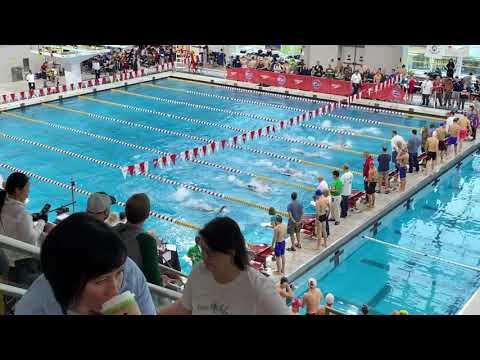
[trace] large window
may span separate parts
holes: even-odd
[[[407,66],[409,69],[416,70],[423,70],[427,71],[430,70],[430,58],[424,56],[424,54],[410,54],[409,52]]]
[[[458,64],[458,59],[454,57],[443,57],[440,59],[432,59],[432,70],[436,70],[438,68],[444,73],[446,74],[446,66],[450,59],[453,59],[454,63],[457,64]]]
[[[461,71],[462,75],[469,75],[467,74],[472,73],[476,76],[480,75],[480,58],[474,57],[465,57],[464,59],[463,57],[463,62]]]

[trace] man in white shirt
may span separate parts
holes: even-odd
[[[340,205],[341,209],[341,213],[340,217],[343,218],[347,217],[348,211],[348,200],[352,192],[352,188],[353,176],[352,172],[349,170],[349,166],[345,164],[343,167],[344,174],[341,176],[341,180],[343,185],[341,196],[342,197]]]
[[[446,131],[448,135],[449,126],[450,127],[452,125],[456,116],[455,111],[452,111],[450,114],[452,115],[448,117],[446,121]]]
[[[422,97],[422,106],[429,106],[430,97],[431,93],[432,95],[433,83],[429,77],[427,80],[423,81],[421,85]]]
[[[351,77],[351,82],[353,87],[353,91],[352,95],[354,95],[358,93],[359,92],[362,80],[362,78],[358,70],[355,70],[354,74]]]
[[[317,178],[319,182],[319,185],[317,186],[317,190],[319,190],[323,193],[324,190],[329,190],[329,186],[327,182],[325,180],[323,176],[320,176]]]
[[[100,75],[100,64],[98,60],[94,59],[92,62],[92,69],[95,73],[95,78],[98,79],[99,79]]]
[[[398,134],[396,130],[392,131],[391,145],[392,151],[392,155],[391,160],[394,164],[397,170],[397,180],[399,171],[397,161],[397,156],[402,148],[407,146],[407,144],[405,140],[399,135]]]
[[[35,90],[35,78],[30,69],[29,72],[26,76],[26,79],[28,84],[29,90]]]

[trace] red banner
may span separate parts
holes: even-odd
[[[229,68],[227,71],[227,79],[237,81],[241,81],[267,85],[307,91],[311,91],[344,96],[348,96],[352,94],[352,88],[351,83],[347,81],[309,76],[301,75],[278,73],[247,68]]]
[[[404,88],[400,85],[396,84],[396,85],[385,87],[381,90],[380,90],[376,93],[372,92],[370,98],[384,101],[399,102],[405,102],[405,93]]]

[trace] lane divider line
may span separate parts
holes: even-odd
[[[238,87],[231,86],[217,83],[205,83],[197,81],[181,78],[176,78],[174,79],[187,82],[191,82],[196,84],[200,84],[208,86],[215,86],[224,88],[233,92],[241,92],[259,94],[257,95],[271,96],[283,98],[288,98],[297,100],[309,103],[319,104],[323,104],[327,101],[317,100],[303,97],[291,96],[295,94],[280,94],[272,92],[263,91]]]
[[[23,116],[12,113],[4,113],[5,115],[9,115],[24,120],[64,130],[73,132],[78,134],[95,138],[99,140],[105,141],[133,148],[137,148],[137,145],[92,133],[82,131],[66,127],[62,127],[40,120],[38,120]],[[240,174],[243,173],[248,176],[256,177],[261,179],[270,181],[274,183],[282,184],[297,188],[302,188],[306,190],[312,190],[312,188],[307,185],[293,183],[273,178],[267,176],[244,172],[240,170],[218,164],[196,159],[190,159],[191,162],[220,169],[234,173]],[[145,150],[165,156],[171,154],[152,148],[148,148]],[[146,149],[138,149],[142,151]]]
[[[139,175],[164,183],[175,186],[183,187],[190,190],[202,193],[222,199],[228,200],[243,205],[263,210],[268,211],[270,207],[247,200],[209,190],[195,185],[186,184],[162,176],[150,174],[144,174],[140,173]],[[3,138],[22,143],[31,145],[72,157],[102,165],[115,169],[121,170],[122,166],[102,160],[69,151],[49,145],[26,139],[0,132],[0,138]],[[280,211],[276,212],[284,216],[288,216],[288,213]]]
[[[278,122],[278,121],[270,117],[249,113],[245,112],[229,110],[202,104],[196,104],[184,101],[174,100],[159,97],[148,95],[141,94],[130,91],[121,90],[115,89],[111,89],[112,92],[119,93],[131,96],[139,97],[160,102],[165,103],[185,106],[197,109],[201,109],[216,112],[223,113],[236,116],[240,116],[245,117],[272,122]]]
[[[411,119],[414,118],[421,118],[428,119],[434,121],[444,122],[445,120],[440,119],[432,116],[431,117],[429,116],[417,114],[407,114],[397,111],[392,110],[388,110],[381,108],[375,108],[372,112],[372,108],[356,105],[343,105],[344,107],[348,107],[364,111],[371,113],[378,113],[378,112],[396,115],[403,118],[407,120],[422,120],[420,119]]]
[[[179,89],[160,85],[147,83],[141,83],[140,86],[145,86],[155,88],[163,89],[172,91],[183,92],[188,94],[219,99],[222,100],[226,100],[235,101],[241,103],[253,104],[263,106],[268,106],[276,108],[288,110],[295,111],[303,113],[309,111],[308,109],[298,108],[289,106],[258,101],[246,99],[232,97],[215,94],[211,94],[199,91],[190,90],[184,89]]]
[[[185,116],[176,115],[140,107],[118,103],[106,100],[103,100],[80,96],[79,98],[86,100],[105,104],[107,105],[120,107],[139,112],[149,113],[160,116],[166,116],[166,117],[179,119],[198,124],[209,126],[222,128],[242,133],[247,133],[251,132],[245,129],[237,128],[227,125],[214,123],[195,119]],[[353,153],[361,156],[363,152],[336,147],[293,139],[271,135],[266,135],[265,137],[281,141],[292,143],[297,143],[322,149]],[[348,132],[338,130],[336,133],[348,135]]]
[[[419,129],[416,127],[410,126],[379,121],[367,119],[365,118],[361,118],[350,116],[341,115],[332,113],[327,114],[327,115],[332,117],[339,118],[344,120],[348,120],[362,123],[366,123],[379,126],[385,126],[397,128],[403,128],[411,130],[412,129]]]
[[[250,152],[264,155],[279,159],[285,160],[297,163],[311,166],[316,167],[327,168],[331,170],[341,170],[341,168],[333,166],[326,164],[318,163],[287,156],[276,154],[274,153],[247,147],[244,146],[232,145],[232,148],[249,151]],[[363,176],[362,172],[352,170],[352,173],[356,175]]]
[[[96,119],[110,121],[131,127],[135,127],[157,132],[169,135],[186,138],[197,141],[204,141],[208,142],[210,140],[205,138],[175,131],[165,129],[151,126],[129,121],[127,121],[112,117],[94,113],[87,112],[65,107],[55,105],[46,103],[42,103],[42,106],[53,108],[59,110],[71,112],[90,117]]]
[[[44,121],[31,118],[21,115],[13,113],[6,112],[2,112],[1,115],[9,116],[27,121],[47,126],[54,128],[71,132],[81,135],[92,137],[101,140],[124,146],[138,150],[161,154],[165,153],[153,148],[152,148],[129,143],[124,141],[119,140],[109,137],[88,132],[64,126],[54,124]]]
[[[20,172],[30,177],[45,183],[51,184],[64,189],[71,191],[72,189],[71,185],[54,180],[34,173],[20,168],[15,167],[5,163],[0,163],[0,167],[8,170],[14,172]],[[170,222],[196,231],[200,230],[202,228],[199,226],[180,219],[174,218],[170,216],[161,214],[155,211],[150,211],[149,215],[157,219]],[[88,197],[89,196],[94,193],[77,187],[73,187],[73,191]],[[126,203],[122,201],[117,201],[117,204],[125,208]]]
[[[127,91],[115,89],[113,89],[110,91],[119,93],[151,99],[158,101],[183,105],[191,107],[204,109],[219,112],[226,113],[230,115],[242,116],[255,118],[261,120],[273,123],[278,123],[278,120],[269,117],[263,116],[247,113],[218,108],[205,105],[195,104],[186,102],[167,99],[157,97],[153,96],[135,93],[131,91]],[[343,130],[326,127],[321,127],[312,125],[308,125],[304,124],[303,126],[322,131],[338,134],[348,135],[352,136],[369,138],[374,140],[389,141],[389,139],[367,135],[361,134],[353,131]]]

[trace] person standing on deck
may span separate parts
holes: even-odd
[[[400,149],[400,153],[397,160],[398,161],[398,165],[400,181],[400,187],[399,192],[404,192],[406,187],[406,173],[407,167],[409,160],[409,156],[407,151],[407,147],[405,145],[401,145],[401,143],[396,144]]]
[[[374,161],[373,157],[366,151],[364,153],[365,162],[364,160],[363,170],[364,188],[365,193],[366,195],[367,194],[368,186],[368,175],[370,167],[370,163],[373,163]],[[368,203],[368,197],[369,196],[365,195],[365,199],[364,198],[365,203]]]
[[[412,135],[408,142],[407,146],[409,155],[409,173],[413,173],[413,168],[415,168],[415,170],[418,174],[419,170],[418,153],[418,149],[422,142],[420,138],[417,135],[417,131],[418,130],[414,129],[412,131]]]
[[[389,169],[389,165],[391,160],[391,155],[387,153],[387,147],[382,147],[383,152],[379,155],[377,160],[379,165],[378,168],[379,173],[380,187],[379,186],[380,193],[382,192],[382,188],[384,189],[384,193],[387,194],[390,192],[390,186],[388,176]]]
[[[273,231],[272,248],[274,249],[274,253],[276,258],[277,270],[274,274],[285,274],[285,242],[286,244],[285,238],[287,234],[287,225],[282,223],[282,216],[276,215]]]
[[[353,175],[351,171],[349,170],[349,166],[345,164],[343,167],[344,174],[341,176],[341,180],[343,187],[343,189],[341,195],[342,199],[340,204],[341,208],[341,213],[340,217],[343,218],[347,217],[348,211],[348,202],[352,192]]]
[[[303,205],[297,201],[297,193],[293,192],[291,195],[292,202],[287,206],[288,218],[289,216],[287,230],[291,240],[291,248],[287,250],[296,251],[295,246],[301,249],[301,232],[300,232],[302,225],[302,217],[304,213]]]
[[[342,182],[339,177],[340,175],[338,170],[335,170],[332,172],[333,178],[332,186],[330,190],[332,197],[332,214],[333,218],[335,221],[335,225],[339,225],[340,224],[339,219],[340,219],[339,214],[339,209],[341,197],[341,194],[343,190],[343,186]]]

